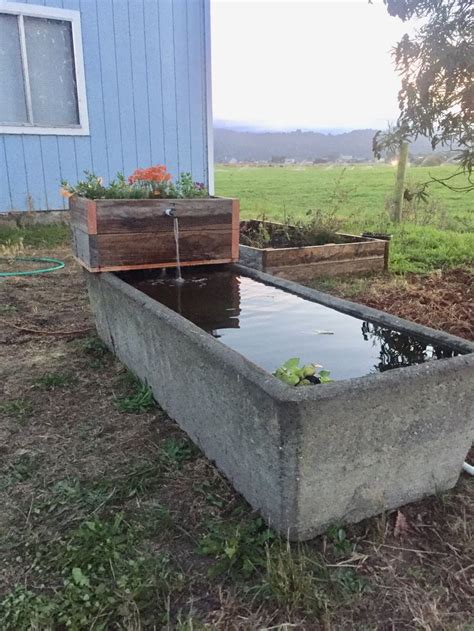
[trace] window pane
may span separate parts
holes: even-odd
[[[29,17],[25,16],[24,21],[34,124],[57,126],[78,125],[79,121],[71,23],[64,21]]]
[[[27,116],[21,58],[18,24],[18,19],[15,15],[0,14],[0,123],[27,123]]]

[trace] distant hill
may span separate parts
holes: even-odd
[[[269,161],[276,156],[299,161],[325,159],[329,161],[334,161],[344,157],[359,160],[369,160],[373,159],[372,148],[372,140],[376,130],[372,129],[356,130],[337,134],[298,130],[289,132],[273,131],[255,132],[216,127],[214,130],[215,162],[227,162],[233,159],[240,161]],[[411,147],[410,152],[417,154],[431,154],[431,147],[429,141],[425,139],[418,139]]]

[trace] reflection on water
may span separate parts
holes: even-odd
[[[125,280],[153,298],[177,312],[269,372],[273,371],[290,357],[299,357],[303,363],[316,362],[331,372],[331,377],[336,380],[351,378],[439,358],[450,357],[457,353],[447,348],[435,347],[419,338],[364,321],[274,287],[237,274],[228,268],[205,268],[183,269],[185,284],[175,284],[172,270],[169,277],[158,272],[135,272],[122,275]]]
[[[379,362],[374,366],[377,371],[382,372],[395,368],[418,364],[433,359],[441,359],[451,357],[456,354],[452,350],[442,347],[429,344],[419,338],[407,335],[399,331],[391,329],[370,322],[364,321],[361,328],[363,337],[367,341],[371,340],[374,345],[379,349]]]

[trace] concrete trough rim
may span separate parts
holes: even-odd
[[[338,396],[342,397],[350,391],[362,389],[366,392],[373,389],[378,389],[381,384],[387,385],[391,382],[398,386],[415,378],[428,378],[434,375],[451,375],[453,371],[469,367],[474,368],[474,345],[466,340],[410,322],[371,308],[305,287],[294,282],[282,279],[239,265],[231,266],[243,275],[285,290],[317,303],[332,307],[341,312],[420,336],[430,342],[437,341],[441,344],[463,353],[455,357],[435,360],[424,363],[332,382],[318,388],[295,388],[283,383],[271,374],[176,312],[137,289],[113,273],[99,273],[100,277],[108,284],[125,294],[132,300],[141,304],[143,308],[166,320],[183,334],[191,337],[222,362],[230,365],[247,379],[270,396],[282,403],[323,401]]]

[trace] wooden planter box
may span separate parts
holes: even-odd
[[[180,246],[180,257],[182,266],[227,263],[238,260],[239,224],[239,200],[225,198],[169,199],[122,199],[118,200],[104,199],[93,200],[75,196],[69,199],[71,219],[73,253],[78,262],[91,272],[176,267],[176,251],[172,217],[165,216],[165,210],[171,207],[179,220]]]
[[[342,233],[337,233],[346,242],[337,244],[331,243],[323,245],[282,248],[269,248],[261,249],[240,244],[240,262],[249,267],[295,281],[302,281],[320,276],[330,276],[351,273],[386,270],[388,266],[389,246],[389,241],[358,236]]]

